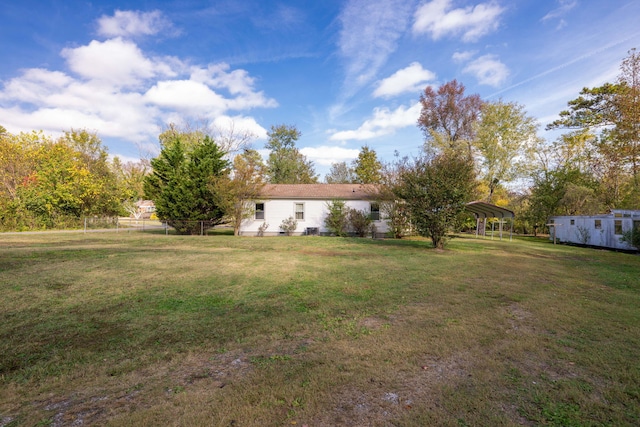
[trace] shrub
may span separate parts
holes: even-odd
[[[284,220],[283,220],[280,226],[280,230],[284,231],[287,236],[291,236],[296,229],[297,227],[297,221],[292,217],[290,217]]]
[[[265,222],[266,223],[263,223],[259,226],[257,234],[258,237],[263,237],[264,235],[264,233],[269,226],[269,224]],[[294,228],[295,230],[295,227]]]
[[[409,216],[406,206],[402,201],[386,201],[381,204],[381,210],[384,214],[386,218],[386,222],[389,228],[389,234],[393,237],[399,239],[408,234],[410,229]]]
[[[348,221],[347,216],[348,210],[343,200],[333,200],[332,202],[327,204],[329,213],[325,219],[325,225],[331,234],[338,236],[345,236],[347,233]]]
[[[368,212],[363,211],[355,209],[348,209],[347,215],[350,228],[358,237],[364,237],[372,231],[373,222]]]
[[[640,228],[633,228],[623,233],[622,237],[620,238],[620,242],[624,242],[634,247],[640,251]]]
[[[581,244],[585,245],[590,241],[591,237],[589,229],[587,227],[577,226],[576,234],[578,239]]]

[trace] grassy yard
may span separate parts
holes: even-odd
[[[545,240],[525,239],[509,242],[456,237],[445,251],[434,251],[426,240],[400,241],[309,237],[237,238],[230,236],[188,237],[133,233],[0,235],[0,426],[55,426],[88,425],[133,426],[407,426],[550,425],[561,426],[640,425],[640,256],[550,244]]]

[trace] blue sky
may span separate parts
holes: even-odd
[[[223,131],[230,125],[254,133],[253,148],[263,149],[270,125],[295,125],[303,134],[297,144],[323,177],[332,162],[353,160],[363,144],[375,149],[382,160],[391,160],[396,150],[402,155],[417,155],[424,139],[415,122],[420,112],[419,95],[427,85],[437,86],[455,78],[486,100],[517,101],[540,122],[540,136],[549,139],[557,137],[543,130],[584,86],[592,87],[616,79],[621,61],[632,47],[640,47],[640,0],[334,0],[312,1],[224,0],[126,1],[22,0],[0,4],[0,123],[11,132],[41,130],[54,136],[73,127],[95,130],[112,153],[128,160],[158,152],[157,136],[167,123],[207,124]]]

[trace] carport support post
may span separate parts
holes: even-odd
[[[510,241],[512,241],[513,230],[514,226],[514,219],[515,218],[511,217],[511,221],[510,236]]]
[[[479,228],[479,216],[476,216],[476,238],[478,238]]]

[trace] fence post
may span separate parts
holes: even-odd
[[[204,234],[204,221],[200,221],[201,223],[201,236],[205,235]]]
[[[84,222],[84,232],[86,235],[87,229],[87,217],[85,217]]]

